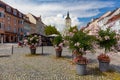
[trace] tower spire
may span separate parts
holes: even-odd
[[[66,19],[70,19],[69,15],[69,11],[68,10]]]

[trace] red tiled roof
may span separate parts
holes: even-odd
[[[120,19],[120,14],[119,14],[117,15],[116,15],[109,19],[107,23],[105,24],[107,24],[116,20]]]

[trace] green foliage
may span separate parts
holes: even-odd
[[[58,36],[56,36],[53,41],[53,44],[58,46],[63,40],[62,41],[62,36],[60,35]]]
[[[55,26],[54,26],[48,25],[50,26],[45,27],[45,34],[48,35],[56,34],[60,34],[58,30],[57,32],[57,28],[56,30]]]
[[[100,31],[98,33],[97,41],[100,46],[100,47],[105,48],[105,52],[108,51],[110,51],[111,47],[116,45],[117,43],[116,33],[113,31],[112,31],[108,28],[105,30],[101,30],[100,28]]]
[[[72,26],[74,27],[70,27],[69,31],[68,29],[69,33],[65,36],[64,35],[64,40],[68,42],[66,42],[63,44],[66,46],[70,45],[69,44],[68,41],[70,41],[71,36],[73,36],[77,31],[78,33],[78,29],[77,26]]]
[[[95,39],[93,36],[89,35],[86,34],[88,33],[85,33],[81,30],[79,31],[72,36],[74,37],[71,37],[69,42],[71,43],[69,45],[70,49],[75,50],[77,50],[82,56],[86,50],[91,50],[92,52],[93,48],[92,44]]]
[[[74,27],[70,27],[69,32],[73,32],[73,30],[79,31],[78,30],[77,26],[72,26]]]

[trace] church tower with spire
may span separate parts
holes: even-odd
[[[71,19],[69,15],[69,12],[67,12],[67,17],[65,18],[65,22],[66,26],[64,26],[68,29],[70,29],[71,25]]]
[[[68,30],[70,29],[71,25],[71,19],[69,15],[69,12],[67,12],[67,17],[65,19],[65,27],[62,35],[65,36],[67,35],[69,31]]]

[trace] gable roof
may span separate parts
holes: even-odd
[[[25,15],[16,9],[12,7],[4,2],[0,0],[0,7],[5,9],[5,12],[14,16],[21,18],[23,18],[23,15]],[[7,7],[8,6],[11,8],[11,12],[9,12],[7,11]],[[14,15],[13,11],[16,10],[17,14],[18,15]],[[21,13],[22,17],[19,16],[19,13]]]

